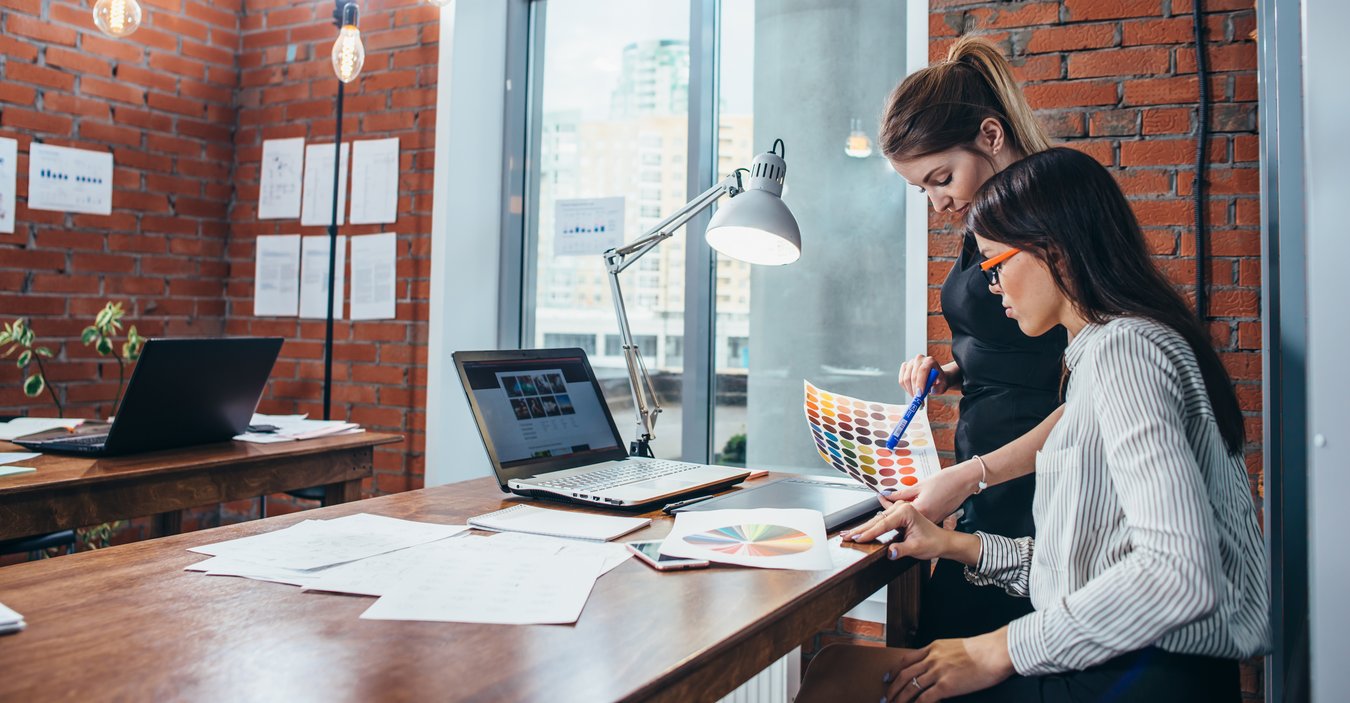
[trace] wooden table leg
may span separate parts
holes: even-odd
[[[155,515],[156,532],[159,537],[181,534],[182,529],[182,511],[170,511]]]
[[[361,496],[361,481],[360,479],[325,485],[325,494],[321,505],[326,506],[359,500]]]
[[[887,621],[885,630],[888,647],[900,647],[911,646],[915,643],[918,631],[920,605],[924,586],[928,580],[929,561],[920,561],[915,563],[903,573],[887,585]]]

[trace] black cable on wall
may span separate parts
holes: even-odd
[[[1193,0],[1192,9],[1195,39],[1196,69],[1199,91],[1197,123],[1197,143],[1193,189],[1195,230],[1195,301],[1197,316],[1203,321],[1207,316],[1206,265],[1207,237],[1205,203],[1205,190],[1207,170],[1207,146],[1209,139],[1209,84],[1204,39],[1205,26],[1203,16],[1202,0]]]

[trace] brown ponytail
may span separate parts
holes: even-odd
[[[1024,156],[1050,149],[1050,139],[1035,117],[1020,88],[1012,76],[1010,65],[996,47],[977,37],[963,37],[953,45],[946,60],[916,72],[900,83],[888,99],[879,139],[882,152],[891,160],[916,158],[954,148],[971,148],[985,119],[992,117],[1000,121],[1010,144]]]

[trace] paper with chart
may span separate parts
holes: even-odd
[[[301,225],[327,226],[333,223],[334,144],[308,144],[305,151],[303,203]],[[337,225],[344,225],[347,196],[347,184],[350,155],[350,143],[344,143],[341,148],[341,158],[339,171]]]
[[[254,316],[297,316],[298,309],[299,275],[301,248],[301,237],[297,235],[272,235],[256,237]]]
[[[106,152],[52,146],[35,142],[30,145],[29,160],[29,184],[28,205],[29,209],[105,215],[111,214],[112,202],[113,154]]]
[[[51,418],[21,417],[5,422],[0,422],[0,440],[10,440],[30,434],[60,428],[72,429],[83,423],[84,419],[68,418]]]
[[[263,146],[258,207],[258,219],[294,219],[300,216],[305,143],[304,138],[265,140]]]
[[[17,141],[9,138],[0,138],[0,233],[13,233],[15,229],[15,218],[17,179]]]
[[[352,145],[352,177],[350,220],[351,224],[387,224],[396,222],[399,180],[400,139],[396,138],[354,141]]]
[[[328,302],[329,253],[331,249],[329,235],[302,237],[299,317],[311,319],[326,319]],[[334,291],[333,306],[333,319],[343,319],[344,302],[344,285],[347,251],[347,235],[338,235],[337,240],[336,262],[333,272]]]
[[[396,303],[397,235],[392,232],[372,235],[351,237],[351,301],[350,320],[396,319]]]
[[[600,255],[609,249],[621,246],[624,241],[625,201],[624,197],[597,198],[557,200],[555,205],[553,250],[554,256],[581,256]]]
[[[329,520],[311,520],[280,530],[239,539],[191,548],[193,552],[225,557],[266,567],[306,570],[357,560],[449,537],[464,531],[464,526],[416,522],[363,513]]]
[[[886,442],[891,432],[907,410],[906,406],[867,401],[827,391],[804,381],[805,394],[804,411],[819,454],[828,464],[877,491],[914,485],[923,479],[936,474],[942,468],[925,408],[920,408],[894,450],[886,450]]]
[[[411,574],[395,589],[385,594],[361,615],[361,619],[433,621],[500,624],[570,624],[578,620],[593,587],[605,567],[605,558],[599,554],[522,554],[512,550],[470,549],[461,551],[453,561],[429,562]]]
[[[818,511],[805,509],[715,510],[677,513],[674,527],[661,545],[660,554],[670,556],[703,559],[720,563],[771,569],[824,570],[833,568],[822,514]]]

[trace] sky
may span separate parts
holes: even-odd
[[[581,110],[587,119],[602,119],[608,116],[611,93],[619,79],[623,48],[631,42],[658,39],[689,40],[689,0],[549,0],[547,4],[544,101],[544,111]],[[722,107],[727,113],[744,114],[752,113],[753,45],[754,0],[723,0]]]

